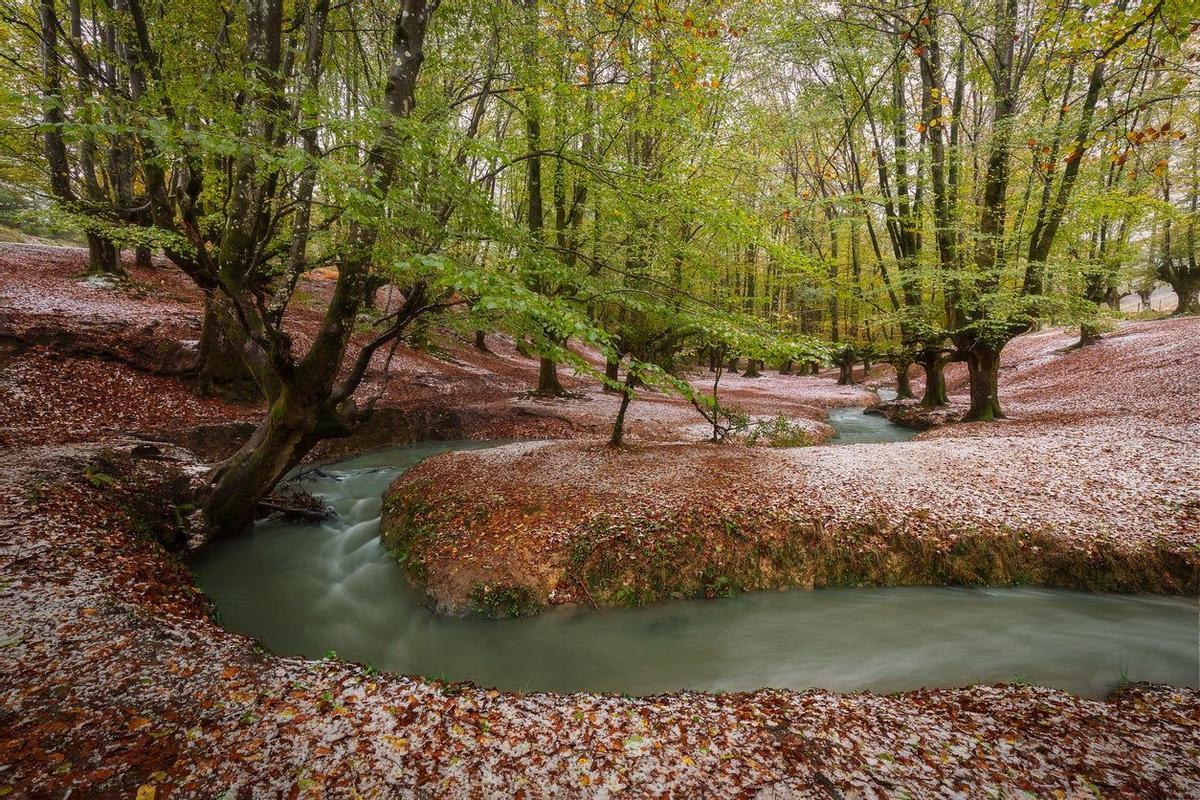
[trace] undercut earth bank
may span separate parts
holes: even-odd
[[[383,507],[382,539],[443,614],[527,615],[557,602],[617,606],[790,587],[929,585],[1032,585],[1102,591],[1192,594],[1200,587],[1200,555],[1194,542],[1198,505],[1175,500],[1197,490],[1182,473],[1157,485],[1156,496],[1123,497],[1114,485],[1100,498],[1092,498],[1068,469],[1086,460],[1096,474],[1110,474],[1127,455],[1086,441],[1044,449],[1003,439],[986,439],[965,448],[945,441],[780,450],[712,445],[650,445],[622,451],[578,442],[536,442],[437,456],[401,476],[390,489]],[[1030,473],[1036,467],[1057,474],[1054,484],[1029,483],[1017,499],[1003,493],[1004,477]],[[981,481],[952,489],[951,477],[988,471],[1001,477],[999,487]],[[1181,445],[1168,459],[1184,464],[1190,457]],[[1149,510],[1151,514],[1121,514],[1121,507]]]

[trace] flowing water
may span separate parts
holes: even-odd
[[[557,609],[536,618],[512,620],[454,619],[434,616],[378,541],[379,496],[394,477],[427,456],[447,450],[481,447],[481,443],[439,442],[371,452],[307,472],[298,480],[337,509],[337,516],[321,523],[261,522],[248,537],[214,543],[199,554],[192,567],[230,629],[259,637],[274,652],[319,657],[330,653],[392,671],[473,682],[510,690],[589,690],[645,694],[679,689],[734,690],[774,687],[891,691],[921,687],[1022,680],[1099,696],[1123,678],[1197,686],[1197,600],[1188,598],[1103,595],[1039,589],[895,588],[756,593],[719,601],[686,601],[642,609],[592,611]]]
[[[838,432],[835,438],[830,441],[831,445],[844,444],[908,441],[917,435],[919,431],[894,424],[881,415],[864,413],[863,408],[849,407],[832,409],[829,413],[829,422]],[[876,390],[882,400],[890,400],[896,397],[895,391],[887,389]]]

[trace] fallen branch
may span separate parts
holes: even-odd
[[[286,517],[303,519],[313,521],[320,521],[333,515],[333,511],[324,501],[305,491],[295,491],[285,495],[273,494],[258,502],[257,508],[272,512],[282,513]]]

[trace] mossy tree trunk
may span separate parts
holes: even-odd
[[[999,370],[1001,353],[999,349],[978,345],[967,354],[966,362],[968,367],[971,402],[971,406],[964,418],[965,421],[991,421],[1004,418],[998,397]]]
[[[931,408],[944,406],[949,403],[944,374],[944,369],[949,360],[948,356],[942,352],[932,349],[928,349],[921,354],[919,360],[925,374],[925,387],[921,402],[922,407]]]
[[[112,241],[98,234],[90,233],[87,235],[88,253],[88,264],[87,273],[93,275],[107,275],[117,277],[125,277],[125,272],[121,263],[121,252]]]
[[[1170,284],[1177,297],[1177,308],[1172,312],[1173,316],[1177,315],[1200,314],[1200,271],[1193,275],[1189,275],[1185,278],[1181,277],[1171,281]]]
[[[300,462],[316,442],[330,434],[318,425],[318,419],[328,414],[313,414],[313,403],[321,404],[319,397],[287,392],[272,404],[265,420],[256,429],[251,437],[238,451],[214,468],[209,476],[210,488],[204,503],[205,516],[213,528],[226,534],[234,534],[248,530],[253,523],[256,504],[271,491],[280,478]]]
[[[854,385],[853,369],[855,361],[852,353],[847,353],[840,356],[838,360],[839,372],[838,385]]]

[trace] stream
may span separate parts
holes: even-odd
[[[919,431],[892,423],[886,417],[876,414],[866,414],[861,407],[845,407],[830,410],[828,416],[830,424],[837,430],[837,435],[828,443],[832,445],[847,444],[909,441],[917,435]],[[896,398],[896,391],[880,387],[877,392],[881,400],[888,401]]]
[[[647,608],[594,611],[559,607],[533,619],[497,620],[442,618],[431,613],[378,540],[380,495],[396,476],[428,456],[454,449],[475,449],[496,443],[429,442],[370,452],[305,471],[297,481],[335,507],[338,515],[319,524],[263,520],[249,536],[216,542],[198,553],[191,566],[229,629],[260,638],[273,652],[317,658],[332,654],[394,672],[478,683],[506,690],[607,691],[638,695],[685,689],[723,691],[776,688],[891,691],[1022,680],[1098,697],[1125,678],[1196,687],[1199,678],[1196,598],[1094,594],[1033,588],[983,589],[933,587],[752,593],[730,599],[682,601]],[[855,408],[846,421],[831,413],[842,443],[905,440],[914,434]]]

